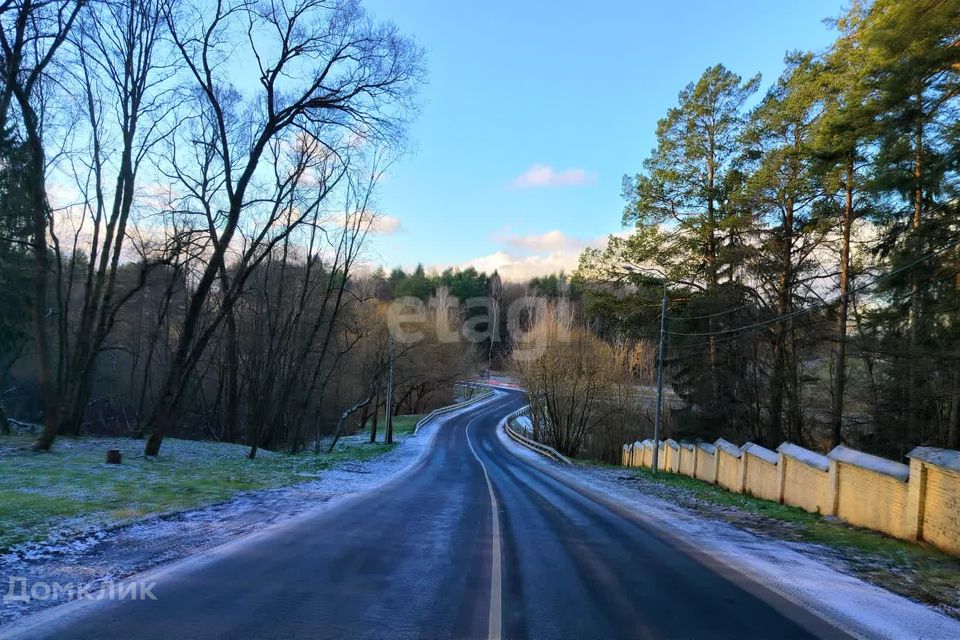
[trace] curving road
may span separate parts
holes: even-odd
[[[107,602],[81,608],[56,622],[30,630],[35,637],[79,638],[488,638],[784,638],[843,637],[842,633],[744,577],[716,567],[650,525],[589,492],[549,464],[538,464],[512,454],[495,433],[501,418],[525,402],[518,392],[499,392],[497,397],[448,421],[438,431],[432,452],[417,466],[379,490],[354,497],[314,515],[268,531],[161,577],[153,591],[158,600]]]

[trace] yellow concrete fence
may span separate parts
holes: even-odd
[[[948,553],[960,556],[960,451],[918,446],[908,454],[909,466],[840,445],[825,456],[788,442],[781,444],[775,452],[751,442],[739,447],[721,438],[712,444],[679,442],[669,439],[659,443],[659,466],[661,470],[688,476],[740,493],[801,508],[814,513],[833,516],[853,525],[875,530],[904,540],[925,541]],[[651,468],[654,442],[645,440],[624,445],[622,463],[626,466]]]

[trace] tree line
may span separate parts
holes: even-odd
[[[857,0],[834,23],[838,37],[826,51],[787,53],[783,74],[762,94],[760,76],[744,78],[718,63],[681,91],[677,102],[656,125],[656,145],[637,174],[624,177],[624,224],[633,230],[628,237],[611,237],[606,248],[584,252],[576,275],[590,326],[603,337],[658,340],[660,286],[665,282],[669,290],[667,367],[668,382],[685,402],[669,429],[674,437],[725,437],[777,445],[784,440],[825,448],[845,441],[896,458],[918,444],[960,448],[960,234],[957,199],[960,173],[960,2],[936,0]]]

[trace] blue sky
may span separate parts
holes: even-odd
[[[676,100],[679,91],[717,61],[743,76],[762,73],[764,88],[777,78],[787,49],[823,50],[834,38],[823,18],[838,16],[844,4],[837,0],[751,0],[663,2],[490,0],[476,4],[435,0],[366,0],[365,5],[376,18],[391,20],[427,51],[429,83],[422,93],[423,110],[411,131],[411,153],[392,169],[381,187],[377,209],[396,223],[394,232],[377,235],[371,258],[389,267],[424,263],[428,268],[471,264],[516,280],[574,265],[581,249],[620,229],[622,175],[636,172],[653,146],[656,122]]]

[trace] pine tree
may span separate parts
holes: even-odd
[[[852,293],[856,275],[853,268],[852,239],[856,224],[871,208],[870,195],[866,188],[871,159],[869,147],[876,134],[873,111],[868,104],[868,74],[856,36],[863,24],[865,12],[861,2],[856,2],[836,24],[840,37],[823,60],[822,83],[824,90],[823,111],[818,119],[811,151],[820,187],[826,195],[820,213],[827,216],[837,238],[838,260],[837,296],[832,363],[830,423],[832,446],[843,442],[844,411],[847,382],[847,361],[849,321]]]
[[[883,394],[888,403],[887,415],[906,427],[910,438],[934,440],[931,426],[939,422],[944,410],[937,398],[944,396],[945,390],[935,386],[943,373],[935,364],[943,353],[945,336],[939,330],[945,321],[942,283],[957,252],[924,259],[956,236],[956,202],[949,193],[950,183],[956,181],[957,139],[955,135],[958,109],[960,57],[960,3],[931,0],[877,0],[864,11],[861,27],[850,36],[858,46],[859,62],[867,71],[871,99],[869,105],[876,115],[878,136],[873,186],[886,211],[883,252],[893,270],[915,264],[902,276],[885,283],[892,313],[882,315],[887,325],[883,334],[889,339],[896,336],[897,344],[888,348],[896,363],[889,393]],[[955,383],[959,373],[954,355],[950,376]],[[960,415],[954,398],[952,412]]]
[[[789,54],[785,71],[751,115],[751,121],[744,137],[745,169],[748,173],[746,196],[756,216],[758,234],[757,253],[751,261],[755,268],[754,277],[773,317],[788,316],[803,304],[802,285],[818,274],[809,274],[809,257],[822,238],[822,231],[811,218],[811,209],[818,196],[812,164],[811,145],[822,93],[820,78],[821,69],[812,54]],[[770,341],[772,362],[769,391],[769,423],[765,440],[777,445],[784,437],[796,443],[803,440],[798,333],[792,319],[773,323],[770,330]],[[786,399],[786,419],[784,428],[783,411]]]
[[[708,68],[698,81],[689,85],[680,93],[678,106],[670,109],[657,126],[657,146],[644,164],[644,172],[625,181],[625,192],[628,202],[624,215],[624,224],[643,226],[666,224],[672,227],[672,243],[687,260],[675,275],[680,279],[694,279],[710,289],[716,289],[723,277],[732,278],[731,265],[725,262],[725,233],[739,224],[738,213],[728,207],[733,184],[732,163],[738,152],[738,140],[745,123],[744,103],[757,91],[759,75],[746,81],[721,65]]]
[[[738,195],[743,187],[743,176],[735,165],[747,116],[745,104],[758,89],[760,76],[745,80],[720,64],[707,69],[697,82],[689,84],[679,95],[679,102],[657,125],[657,145],[637,176],[625,179],[624,191],[627,202],[623,220],[639,230],[657,228],[665,235],[665,243],[659,247],[660,264],[669,283],[683,290],[685,312],[671,310],[671,318],[709,316],[715,310],[744,303],[745,293],[739,282],[742,271],[746,233],[750,226],[750,213],[740,206]],[[704,424],[737,420],[745,409],[740,400],[743,376],[742,345],[721,345],[711,336],[705,350],[684,351],[670,366],[675,387],[701,410],[698,417]],[[685,332],[712,332],[728,322],[736,322],[735,315],[723,318],[673,325]]]

